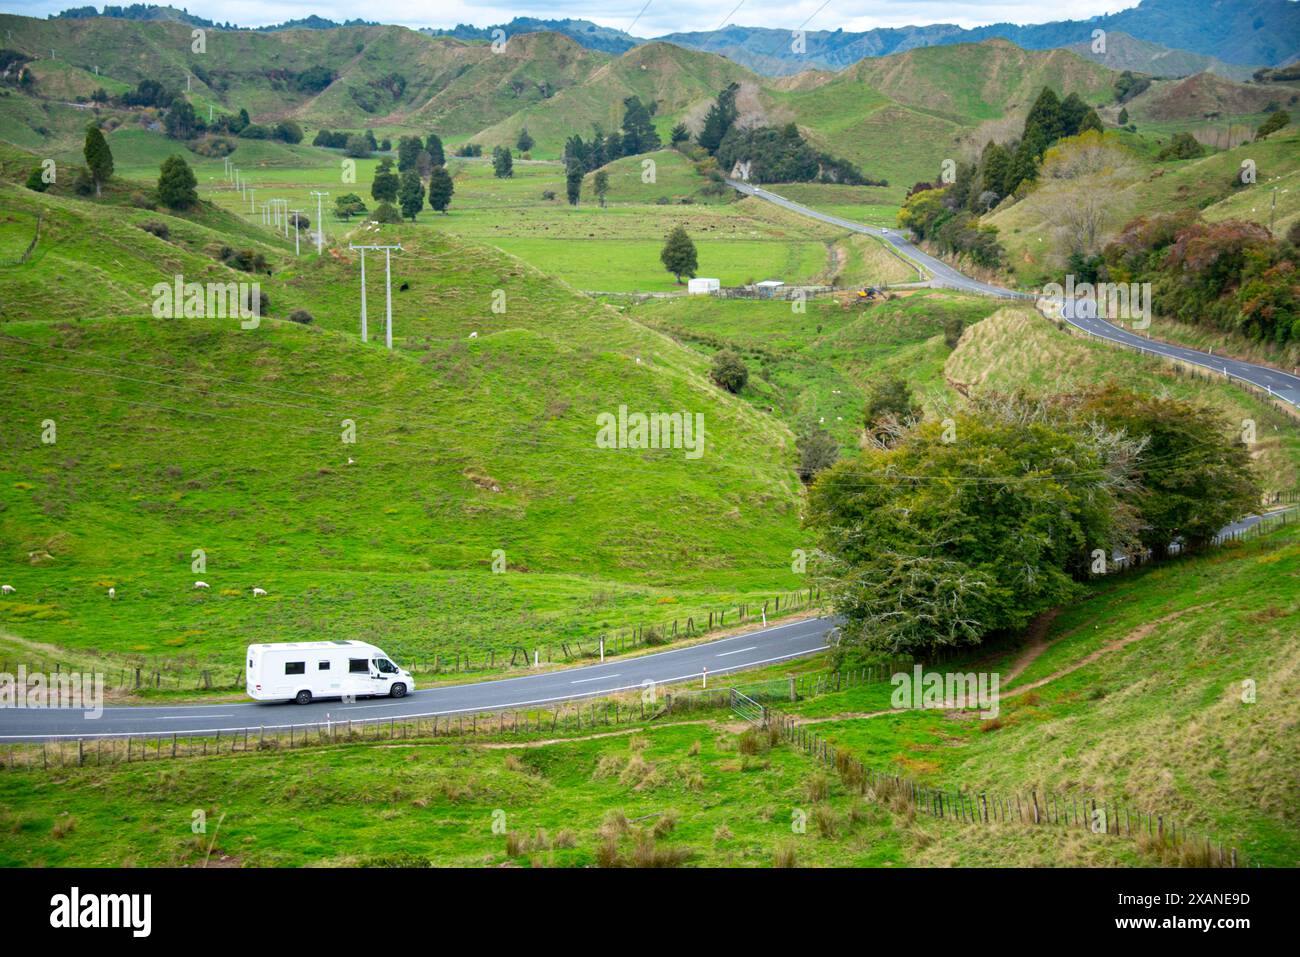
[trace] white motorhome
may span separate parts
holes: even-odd
[[[400,668],[378,647],[356,640],[296,642],[249,645],[247,651],[246,689],[248,695],[258,701],[294,701],[299,704],[306,704],[319,697],[368,696],[384,695],[399,698],[416,689],[411,673]]]

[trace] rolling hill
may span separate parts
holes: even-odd
[[[392,654],[540,642],[726,603],[752,591],[799,587],[788,558],[801,539],[792,436],[781,423],[711,385],[705,358],[493,249],[417,226],[383,229],[404,251],[394,256],[395,351],[378,343],[384,278],[369,270],[371,344],[357,338],[358,261],[346,248],[296,258],[284,239],[209,206],[183,216],[127,206],[131,183],[97,202],[0,185],[4,246],[41,232],[30,262],[4,268],[0,344],[10,425],[0,432],[0,562],[18,597],[0,612],[0,631],[81,652],[219,661],[255,636],[382,637]],[[178,275],[199,283],[260,280],[270,311],[252,331],[229,319],[153,319],[154,286]],[[610,450],[596,446],[597,414],[630,411],[702,413],[706,439],[701,460],[680,448]],[[272,275],[251,276],[222,264],[223,245],[262,254]],[[19,423],[57,422],[54,445]],[[190,568],[194,548],[208,555],[202,575]],[[271,594],[255,607],[247,597],[255,584]],[[492,574],[496,549],[505,553],[508,572]],[[197,577],[213,585],[209,597],[190,588]]]

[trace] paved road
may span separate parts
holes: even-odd
[[[641,688],[647,681],[662,685],[692,682],[698,687],[705,668],[711,681],[730,672],[812,654],[826,647],[826,636],[835,624],[831,617],[797,621],[689,647],[576,668],[418,691],[402,699],[361,699],[346,704],[338,700],[313,702],[309,705],[252,703],[106,708],[98,718],[89,718],[81,710],[0,708],[0,741],[167,735],[191,736],[262,727],[281,730],[317,722],[440,716],[549,705]]]
[[[741,181],[728,179],[728,184],[742,193],[754,196],[804,216],[852,231],[884,239],[907,259],[929,271],[931,277],[930,284],[1002,298],[1017,299],[1032,298],[1027,295],[969,278],[942,261],[920,250],[899,230],[865,225],[814,210],[765,189]]]
[[[1276,397],[1294,406],[1300,407],[1300,377],[1271,368],[1235,359],[1214,356],[1197,350],[1148,339],[1117,326],[1102,318],[1081,318],[1065,317],[1065,321],[1091,335],[1137,349],[1145,353],[1174,358],[1223,374],[1266,390]]]
[[[1295,406],[1300,407],[1300,377],[1267,367],[1235,359],[1217,357],[1197,350],[1150,340],[1116,326],[1102,318],[1067,319],[1071,324],[1092,335],[1148,353],[1182,360],[1256,386]],[[797,213],[856,232],[883,238],[905,256],[929,270],[933,278],[930,284],[1005,298],[1031,299],[1036,297],[965,277],[951,266],[921,251],[897,230],[869,226],[813,210],[764,189],[740,181],[728,179],[729,185],[745,194],[755,196]]]

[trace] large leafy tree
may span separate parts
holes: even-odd
[[[1083,414],[1095,417],[1109,428],[1142,439],[1145,444],[1136,460],[1134,473],[1139,485],[1128,498],[1139,516],[1139,543],[1157,559],[1165,556],[1176,541],[1186,551],[1196,551],[1208,545],[1220,529],[1258,506],[1261,492],[1248,450],[1217,413],[1207,407],[1177,399],[1140,395],[1111,384],[1092,393],[1082,405]]]
[[[418,172],[414,169],[409,169],[401,173],[397,199],[403,214],[409,219],[414,220],[424,205],[424,186]]]
[[[183,157],[176,154],[165,159],[161,165],[157,190],[159,201],[168,207],[174,209],[185,209],[197,204],[198,198],[196,187],[197,182],[193,172]]]
[[[97,197],[102,194],[102,186],[112,177],[114,170],[114,163],[111,151],[101,130],[96,124],[87,128],[83,151],[87,167],[93,180]]]
[[[372,198],[379,202],[392,202],[396,201],[400,183],[398,175],[393,169],[392,159],[386,157],[380,161],[375,173],[371,189]]]
[[[513,161],[511,151],[507,146],[497,146],[493,148],[492,159],[493,170],[495,178],[513,178]]]
[[[1077,428],[1048,406],[1019,400],[1001,400],[953,414],[951,424],[927,423],[910,432],[893,448],[871,448],[824,471],[811,488],[807,523],[817,531],[825,568],[831,577],[837,611],[845,617],[844,644],[890,654],[924,654],[939,648],[980,643],[987,634],[1021,629],[1038,613],[1079,595],[1093,549],[1125,544],[1131,535],[1128,513],[1119,498],[1136,444],[1099,428]]]
[[[721,91],[706,115],[703,126],[697,139],[700,145],[711,153],[716,151],[738,117],[739,113],[735,102],[739,87],[734,81]]]
[[[452,179],[444,165],[434,166],[430,177],[429,196],[429,205],[433,210],[446,214],[454,192],[454,185]]]
[[[661,145],[661,140],[653,125],[651,110],[641,102],[640,97],[632,96],[624,99],[624,116],[622,124],[622,155],[631,155],[658,150]]]
[[[666,270],[674,275],[678,284],[681,284],[682,276],[695,277],[698,267],[697,251],[684,226],[678,225],[673,228],[666,237],[665,244],[661,251],[660,258]]]
[[[440,137],[435,133],[430,133],[426,139],[425,148],[431,159],[434,166],[445,166],[445,151]]]
[[[421,140],[415,136],[403,136],[399,138],[398,149],[398,171],[403,172],[416,168],[422,145]]]
[[[566,165],[566,194],[569,204],[576,206],[579,202],[584,171],[582,162],[577,157],[569,156]]]

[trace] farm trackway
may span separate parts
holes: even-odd
[[[1145,338],[1100,318],[1067,319],[1070,324],[1090,335],[1147,353],[1193,364],[1253,385],[1294,406],[1300,407],[1300,377],[1268,367],[1235,359],[1218,357],[1196,350]],[[727,183],[740,192],[766,201],[801,215],[856,232],[881,238],[908,259],[930,271],[933,285],[1002,298],[1027,300],[1037,297],[966,277],[948,264],[921,251],[898,230],[869,226],[816,211],[749,183],[728,179]]]
[[[811,654],[826,648],[826,634],[835,626],[832,618],[814,618],[792,622],[679,649],[574,668],[474,683],[419,690],[401,699],[322,700],[309,705],[244,703],[105,708],[99,718],[88,718],[82,710],[0,708],[0,741],[164,735],[194,736],[248,729],[286,730],[290,727],[329,721],[429,717],[544,706],[641,688],[647,682],[663,685],[700,680],[704,669],[712,677]]]

